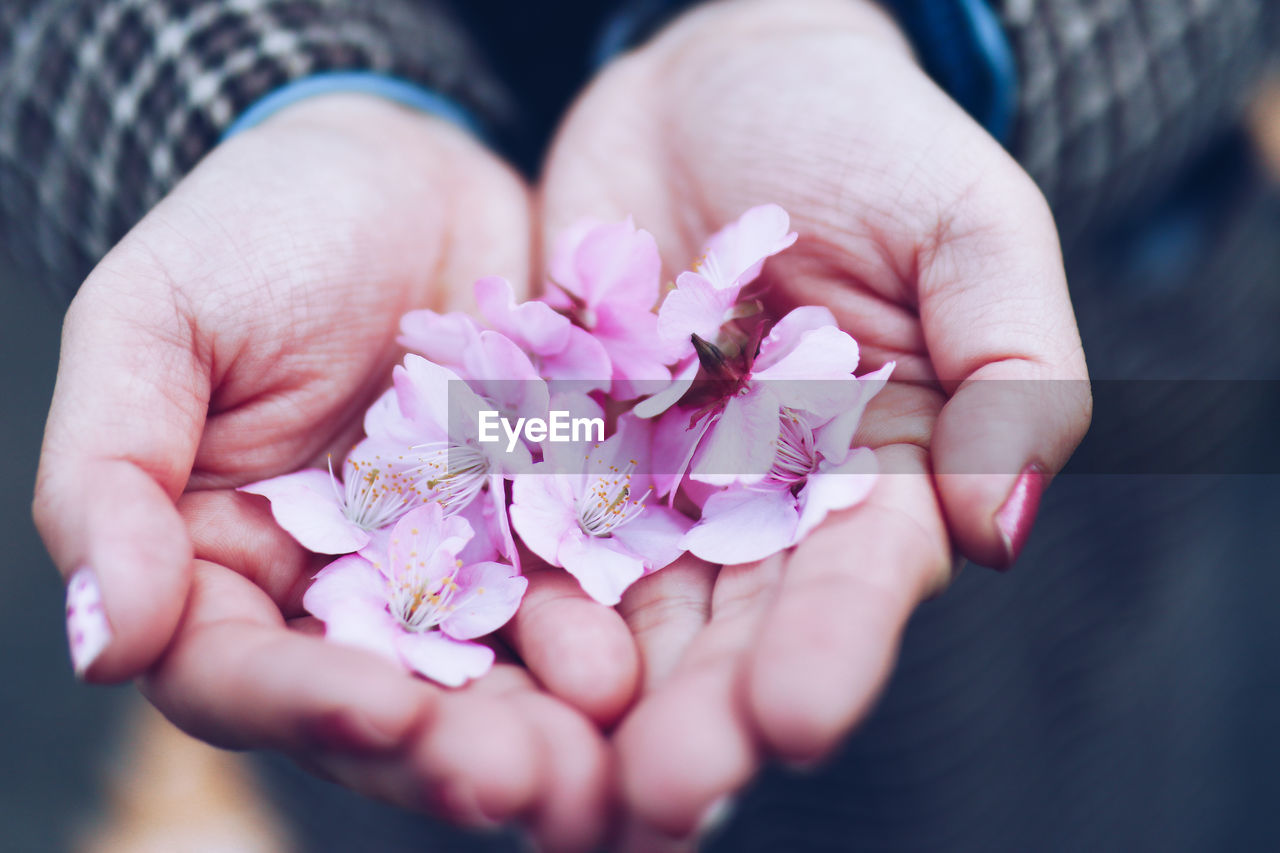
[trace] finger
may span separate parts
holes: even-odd
[[[688,647],[709,620],[714,583],[719,568],[687,554],[667,567],[639,580],[625,592],[618,608],[634,639],[640,655],[642,670],[642,689],[647,692],[653,689],[673,671]]]
[[[923,329],[935,369],[952,396],[940,414],[932,444],[932,457],[942,504],[952,533],[963,554],[977,562],[1000,568],[1012,564],[1025,542],[1047,480],[1064,465],[1088,428],[1092,412],[1087,369],[1065,281],[1056,232],[1044,198],[1025,175],[1001,152],[994,152],[1005,162],[985,173],[982,184],[961,205],[921,256],[917,285]]]
[[[499,696],[478,691],[449,692],[406,674],[402,669],[367,652],[327,643],[321,638],[287,629],[271,601],[251,582],[220,566],[198,561],[188,610],[171,649],[140,683],[145,694],[174,723],[192,735],[227,748],[276,748],[365,794],[418,810],[431,810],[472,826],[501,821],[530,810],[539,792],[540,745],[532,729],[512,704]]]
[[[144,692],[174,723],[196,737],[227,748],[273,748],[298,753],[318,749],[375,751],[395,749],[435,710],[441,690],[407,677],[401,669],[367,652],[324,642],[318,637],[288,630],[273,602],[250,581],[222,567],[197,560],[188,608],[168,651],[140,681]]]
[[[537,799],[534,807],[525,814],[524,821],[543,849],[559,851],[585,851],[598,849],[609,828],[614,796],[614,772],[612,752],[595,726],[586,718],[568,706],[541,691],[526,689],[513,692],[508,700],[533,730],[539,746]]]
[[[178,499],[177,508],[191,536],[195,557],[227,568],[251,581],[266,593],[287,618],[303,614],[302,598],[313,577],[332,557],[311,554],[276,523],[266,499],[232,490],[189,491]]]
[[[646,695],[620,725],[616,737],[623,800],[636,820],[671,838],[686,838],[729,796],[749,780],[758,766],[758,749],[740,687],[742,665],[779,575],[781,561],[777,557],[755,564],[726,567],[718,575],[712,601],[711,620],[695,638],[675,669],[653,692]]]
[[[750,708],[756,727],[772,751],[786,761],[811,761],[824,756],[865,715],[889,675],[903,627],[918,602],[941,586],[950,573],[950,558],[945,531],[927,470],[923,449],[900,444],[877,451],[883,472],[865,503],[832,516],[798,545],[789,557],[777,601],[760,626],[750,657],[747,681]]]
[[[107,261],[84,286],[66,316],[59,372],[44,439],[33,507],[35,522],[63,578],[75,577],[68,594],[68,628],[75,671],[91,681],[117,681],[132,677],[155,660],[166,645],[181,614],[189,580],[191,545],[173,502],[187,481],[204,420],[209,394],[209,370],[198,355],[192,334],[161,275],[141,264],[129,266],[130,281],[124,282],[124,260]]]
[[[548,690],[582,712],[601,726],[611,725],[632,702],[639,678],[639,662],[633,638],[617,612],[592,600],[569,573],[528,560],[525,567],[529,584],[519,609],[501,633],[529,669]]]

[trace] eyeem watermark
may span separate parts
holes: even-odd
[[[554,443],[604,441],[605,427],[603,417],[572,417],[568,410],[550,410],[548,419],[519,417],[513,425],[510,420],[494,410],[481,410],[478,415],[478,438],[481,443],[501,442],[503,433],[507,439],[506,452],[512,452],[522,437],[530,443],[538,444],[548,441]]]

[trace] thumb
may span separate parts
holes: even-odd
[[[987,197],[966,207],[985,221],[958,224],[922,266],[917,284],[926,342],[936,371],[950,395],[936,422],[931,448],[937,488],[953,539],[964,556],[989,567],[1006,568],[1016,559],[1026,540],[1047,482],[1066,462],[1088,428],[1091,417],[1091,398],[1086,365],[1067,289],[1055,227],[1039,190],[1011,162],[1000,178],[986,181],[981,190]]]
[[[65,318],[58,376],[44,438],[33,506],[35,522],[57,567],[67,582],[67,627],[73,665],[78,676],[101,683],[131,679],[149,666],[166,647],[182,613],[191,576],[192,545],[174,503],[189,477],[209,400],[209,369],[196,355],[193,328],[177,307],[170,284],[148,264],[109,258],[85,283]]]

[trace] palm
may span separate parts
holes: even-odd
[[[587,848],[602,832],[607,786],[604,744],[587,719],[542,691],[524,668],[506,663],[466,691],[445,692],[363,652],[321,642],[300,607],[300,595],[320,563],[276,527],[264,502],[234,487],[341,456],[358,439],[362,410],[389,382],[399,315],[414,307],[453,308],[475,278],[498,271],[520,284],[528,280],[529,199],[524,185],[464,133],[375,101],[337,99],[301,105],[215,151],[119,245],[86,282],[68,317],[63,366],[45,447],[36,513],[60,563],[89,562],[102,575],[117,637],[89,676],[110,681],[145,670],[143,690],[170,718],[197,736],[231,747],[275,747],[364,793],[475,824],[521,816],[553,848]],[[92,469],[111,496],[68,492],[61,484]],[[88,417],[106,427],[87,438],[79,427]]]
[[[861,346],[864,370],[896,360],[895,378],[919,383],[890,385],[868,411],[857,441],[876,449],[884,475],[866,503],[835,515],[796,549],[756,564],[714,567],[689,559],[636,583],[620,607],[636,637],[645,666],[644,695],[616,733],[626,799],[638,824],[683,836],[718,799],[749,780],[763,756],[808,761],[824,756],[865,712],[889,672],[900,631],[917,602],[946,585],[955,547],[990,565],[1010,561],[991,518],[1029,457],[1055,470],[1087,425],[1087,390],[1080,382],[1035,412],[1024,400],[1006,400],[1009,429],[999,436],[976,417],[977,379],[1085,376],[1050,219],[1033,187],[1001,149],[919,71],[889,20],[868,5],[815,0],[804,4],[741,3],[707,7],[685,16],[646,48],[615,62],[580,100],[556,140],[543,184],[543,220],[549,235],[583,213],[610,218],[629,214],[654,233],[671,270],[686,267],[708,234],[754,205],[773,201],[788,210],[801,240],[764,270],[775,315],[800,304],[826,304]],[[1043,303],[1014,318],[984,308],[1000,292],[981,295],[985,276],[1001,282],[1020,275],[1033,279],[1023,290]],[[973,473],[931,478],[966,454],[979,460]]]

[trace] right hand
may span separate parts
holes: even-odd
[[[549,693],[522,667],[507,663],[463,691],[444,691],[368,653],[321,642],[299,603],[309,579],[321,565],[276,526],[263,500],[233,491],[240,485],[340,457],[358,437],[362,410],[389,382],[399,315],[414,307],[465,308],[475,278],[494,273],[528,284],[531,222],[527,187],[470,137],[447,123],[365,96],[334,96],[300,102],[218,147],[97,266],[80,290],[66,317],[59,373],[41,457],[33,512],[42,536],[64,578],[87,566],[110,627],[109,643],[78,646],[77,670],[89,682],[116,682],[140,676],[143,691],[176,725],[205,740],[232,748],[274,748],[363,793],[479,825],[521,818],[545,846],[588,849],[603,833],[610,775],[606,747],[594,724],[619,714],[635,689],[636,652],[622,619],[551,577],[532,580],[524,614],[508,637]],[[570,645],[586,652],[574,656],[558,653]]]

